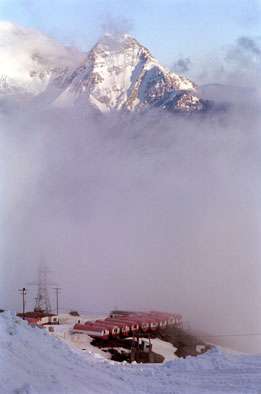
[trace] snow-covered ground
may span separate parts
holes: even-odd
[[[152,350],[156,353],[162,355],[164,358],[164,362],[165,362],[176,359],[178,357],[175,355],[175,351],[177,350],[171,343],[164,341],[163,341],[158,338],[154,338],[156,339],[151,339],[152,346]]]
[[[68,346],[74,349],[82,350],[85,349],[84,351],[89,354],[96,358],[111,359],[111,353],[105,352],[91,344],[92,338],[87,335],[83,334],[77,334],[71,335],[71,331],[75,323],[79,322],[84,323],[87,321],[94,321],[97,319],[104,319],[108,315],[90,315],[72,316],[68,314],[59,315],[59,320],[62,324],[52,326],[53,331],[54,329],[53,335],[67,343]]]
[[[114,363],[103,359],[96,358],[92,355],[77,349],[74,350],[61,340],[48,334],[47,330],[29,327],[25,322],[8,312],[0,314],[0,394],[62,394],[117,393],[184,394],[224,393],[243,394],[261,394],[261,355],[243,355],[226,353],[216,348],[201,356],[169,361],[164,364],[131,365]]]
[[[91,344],[92,338],[85,334],[71,334],[71,330],[74,324],[79,320],[83,323],[87,321],[93,321],[97,319],[102,319],[107,316],[101,315],[90,315],[75,317],[71,316],[67,314],[59,315],[59,319],[63,324],[51,326],[54,331],[52,334],[66,342],[70,347],[79,349],[84,351],[92,355],[97,358],[111,359],[111,354],[96,347]],[[154,352],[163,356],[165,362],[172,360],[176,358],[175,352],[177,349],[171,344],[162,340],[155,338],[156,339],[151,339],[152,349]],[[117,347],[116,349],[120,352],[121,350],[126,352],[126,349]]]
[[[78,334],[70,335],[70,329],[71,327],[67,324],[61,325],[53,326],[54,331],[52,334],[58,338],[62,340],[70,347],[74,350],[75,348],[83,351],[96,358],[110,359],[111,357],[110,353],[102,351],[102,350],[92,345],[91,343],[93,339],[85,334]]]

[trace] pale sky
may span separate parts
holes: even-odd
[[[0,19],[9,20],[28,27],[36,28],[50,35],[67,44],[74,44],[87,51],[102,33],[102,26],[110,24],[131,32],[139,41],[150,49],[153,54],[164,64],[170,66],[177,58],[189,56],[194,59],[208,56],[223,49],[241,36],[261,37],[261,0],[124,0],[17,0],[0,0]]]

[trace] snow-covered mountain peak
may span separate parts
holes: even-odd
[[[10,22],[0,22],[0,55],[1,59],[0,68],[0,94],[4,97],[8,94],[16,98],[39,96],[40,102],[62,106],[70,106],[80,103],[86,105],[90,105],[103,112],[114,110],[141,111],[155,107],[171,110],[187,112],[202,110],[203,103],[196,94],[196,86],[188,79],[177,74],[171,72],[157,61],[146,47],[142,45],[134,38],[128,34],[105,34],[86,55],[76,49],[66,47],[47,36],[35,30],[18,26]]]
[[[100,45],[101,46],[106,46],[110,49],[113,49],[115,45],[123,45],[127,43],[132,41],[136,41],[137,42],[132,36],[126,33],[105,33],[98,41],[95,46],[95,47]]]
[[[114,54],[122,52],[129,50],[134,50],[138,51],[141,50],[148,54],[148,56],[151,56],[148,50],[142,45],[134,38],[128,34],[125,33],[121,34],[117,34],[107,33],[102,37],[100,39],[93,48],[92,51],[97,52],[103,51],[108,53],[110,54]]]
[[[188,79],[171,72],[160,64],[151,54],[147,48],[142,45],[134,38],[127,34],[105,34],[88,53],[85,60],[82,65],[75,70],[66,80],[64,93],[60,95],[56,101],[57,104],[62,105],[80,100],[86,100],[101,111],[106,112],[112,110],[143,110],[152,107],[158,106],[164,108],[188,111],[198,109],[201,105],[200,100],[194,95],[196,86]]]

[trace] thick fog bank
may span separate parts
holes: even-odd
[[[260,167],[260,120],[254,111],[231,112],[218,118],[175,118],[157,113],[135,118],[113,115],[104,117],[58,111],[20,113],[15,116],[2,115],[1,122],[1,250],[0,307],[21,308],[17,289],[36,279],[38,264],[44,261],[52,271],[50,279],[62,287],[61,305],[65,309],[73,308],[88,311],[99,311],[114,308],[158,309],[181,312],[192,328],[216,335],[227,334],[216,341],[248,351],[261,351],[261,335],[248,336],[244,334],[261,333],[260,302]],[[34,289],[29,287],[28,308],[34,296]]]

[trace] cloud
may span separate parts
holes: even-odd
[[[186,73],[190,70],[192,64],[190,58],[186,57],[188,58],[181,58],[179,59],[174,63],[172,68],[174,72],[181,73],[181,74]]]
[[[198,84],[202,85],[211,83],[215,83],[252,88],[256,90],[260,90],[261,74],[261,37],[244,36],[240,36],[233,42],[218,53],[211,54],[197,62],[191,60],[191,66],[189,72],[190,77],[195,80]]]
[[[244,37],[240,37],[237,41],[238,46],[243,49],[249,51],[249,52],[259,56],[261,55],[261,48],[259,43],[256,42],[258,41],[251,38],[243,36]]]
[[[261,42],[260,38],[256,37],[241,36],[236,40],[234,44],[229,47],[224,57],[224,66],[226,74],[225,75],[227,79],[231,81],[235,84],[252,86],[257,88],[259,86],[261,79],[260,80],[261,70]]]
[[[246,37],[248,36],[243,36],[238,38],[234,44],[228,50],[225,57],[225,61],[229,63],[233,63],[234,67],[254,67],[252,66],[260,67],[261,63],[261,43],[260,39],[256,38]]]
[[[181,312],[192,327],[213,333],[256,332],[260,327],[260,320],[256,313],[260,298],[260,261],[259,234],[260,218],[258,212],[260,189],[260,148],[258,115],[247,111],[226,114],[221,118],[184,118],[149,112],[141,117],[114,114],[98,117],[69,110],[53,110],[37,111],[30,106],[15,114],[2,116],[0,120],[2,194],[0,203],[2,239],[1,248],[1,307],[19,308],[16,289],[36,279],[39,262],[43,259],[53,272],[51,280],[56,282],[63,288],[61,306],[65,311],[72,308],[94,312],[114,308],[160,309]],[[229,345],[251,350],[258,349],[257,343],[235,343],[234,338],[228,337]],[[30,289],[27,308],[34,299],[34,291]]]
[[[133,22],[129,19],[121,16],[117,17],[109,15],[107,15],[104,19],[103,24],[102,22],[101,28],[103,33],[109,33],[115,35],[120,35],[124,33],[129,33],[132,31],[133,27]]]

